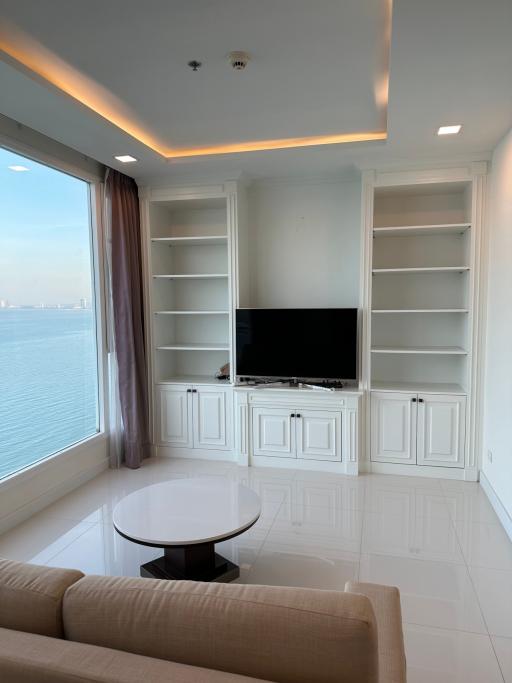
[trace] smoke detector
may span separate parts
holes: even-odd
[[[250,56],[246,52],[240,51],[234,51],[229,53],[228,58],[233,69],[238,70],[244,70],[250,60]]]

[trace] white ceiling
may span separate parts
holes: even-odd
[[[110,94],[122,111],[164,145],[178,148],[256,140],[386,129],[386,110],[376,102],[376,88],[387,65],[385,0],[145,0],[88,0],[80,3],[67,0],[0,0],[0,16],[20,29]],[[207,177],[212,174],[261,176],[306,175],[341,172],[353,167],[392,162],[487,156],[512,121],[512,0],[394,0],[391,47],[389,103],[387,114],[388,141],[189,158],[169,162],[79,103],[21,69],[8,58],[0,62],[0,112],[111,166],[116,166],[140,179],[181,176]],[[253,57],[245,72],[234,72],[225,57],[233,49],[246,49]],[[453,138],[436,138],[438,125],[462,122],[464,132]],[[139,158],[137,164],[123,166],[112,160],[113,154],[130,153]],[[194,57],[204,63],[200,71],[194,74],[185,64]]]

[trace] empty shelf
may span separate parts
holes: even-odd
[[[466,395],[467,393],[460,384],[449,383],[408,382],[377,380],[371,381],[371,390],[395,392],[400,392],[400,391],[417,393],[448,394],[455,394]]]
[[[157,350],[172,350],[195,351],[229,351],[230,348],[228,344],[222,343],[210,343],[206,342],[202,343],[177,343],[179,342],[166,345],[156,346]]]
[[[179,279],[183,280],[190,279],[215,279],[228,278],[228,274],[207,274],[204,273],[200,274],[171,274],[153,275],[153,278],[158,279]]]
[[[428,354],[441,355],[467,355],[467,351],[461,347],[455,346],[444,346],[422,347],[404,347],[382,346],[375,346],[371,348],[371,353],[392,354],[420,354],[424,355]]]
[[[205,375],[191,375],[187,376],[179,376],[169,377],[158,381],[157,384],[184,384],[191,385],[189,384],[204,385],[222,385],[227,386],[230,384],[229,380],[220,380],[213,376]]]
[[[373,227],[373,234],[375,237],[384,236],[409,236],[428,235],[451,234],[459,234],[464,232],[471,227],[471,223],[459,223],[455,224],[439,224],[421,225],[403,226]]]
[[[422,313],[468,313],[468,309],[458,308],[440,308],[436,309],[373,309],[372,313],[379,314],[416,313],[414,314]]]
[[[227,236],[218,235],[216,236],[195,236],[173,237],[152,238],[151,241],[155,243],[159,243],[166,244],[170,246],[191,246],[198,245],[196,246],[212,245],[227,244]]]
[[[434,267],[417,267],[383,268],[375,268],[371,271],[375,274],[396,273],[424,273],[433,272],[431,273],[440,272],[460,272],[469,271],[469,266],[438,266]]]
[[[160,311],[155,311],[155,315],[176,315],[174,316],[183,315],[228,315],[230,311],[224,310],[158,310]]]

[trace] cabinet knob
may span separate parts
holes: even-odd
[[[419,398],[418,401],[420,403],[424,403],[424,399],[423,398]]]
[[[293,412],[291,415],[291,418],[295,418],[296,416]]]
[[[298,418],[301,418],[301,414],[296,414],[297,419]]]
[[[417,400],[416,398],[412,398],[411,400],[414,404]]]

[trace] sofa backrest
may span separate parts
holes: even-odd
[[[63,638],[62,611],[62,600],[66,589],[84,576],[80,571],[45,567],[0,559],[0,627],[58,638]]]
[[[369,600],[365,596],[330,591],[231,584],[212,584],[124,578],[87,576],[69,587],[65,594],[63,604],[64,631],[67,639],[177,662],[285,683],[378,683],[377,633],[374,614]]]

